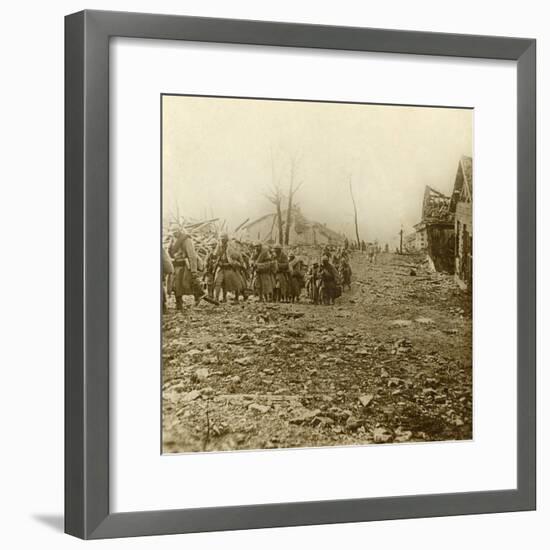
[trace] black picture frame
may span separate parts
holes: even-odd
[[[465,35],[163,15],[97,11],[83,11],[65,17],[65,439],[65,532],[86,539],[319,524],[529,510],[536,507],[536,347],[536,41],[531,39]],[[112,37],[180,40],[232,44],[276,46],[510,60],[517,64],[517,479],[517,489],[510,490],[254,505],[121,513],[111,513],[109,506],[109,317],[109,42]]]

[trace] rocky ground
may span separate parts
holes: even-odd
[[[365,255],[355,252],[351,262],[354,273],[351,291],[346,291],[335,306],[315,306],[307,303],[291,304],[262,304],[253,300],[236,305],[229,303],[217,307],[204,303],[177,314],[173,308],[163,318],[163,452],[212,451],[470,439],[472,435],[472,330],[471,299],[458,289],[451,276],[429,272],[421,256],[381,254],[376,265],[369,264]]]

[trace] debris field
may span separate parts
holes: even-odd
[[[366,255],[355,251],[350,258],[353,271],[351,291],[346,291],[334,306],[310,305],[304,296],[300,303],[262,303],[253,298],[236,304],[229,302],[216,307],[203,302],[196,307],[188,303],[183,313],[176,313],[172,305],[163,319],[162,371],[162,396],[163,452],[218,451],[377,444],[472,439],[472,329],[471,296],[458,289],[452,276],[429,271],[421,255],[379,254],[376,264],[370,264]]]

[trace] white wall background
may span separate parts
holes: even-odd
[[[0,166],[0,240],[3,263],[0,272],[0,370],[2,377],[0,402],[3,442],[0,463],[0,540],[5,548],[73,548],[83,543],[62,534],[63,487],[63,15],[86,8],[168,13],[422,30],[535,37],[538,41],[539,153],[539,281],[548,280],[550,269],[548,253],[543,250],[550,228],[549,218],[542,219],[543,206],[549,197],[542,185],[549,169],[545,153],[550,109],[544,103],[550,92],[550,30],[545,2],[525,0],[521,3],[465,0],[459,3],[399,0],[383,3],[285,0],[258,2],[251,0],[162,1],[122,0],[80,2],[65,0],[57,2],[19,1],[2,6],[0,128],[2,159]],[[546,429],[550,408],[543,400],[550,379],[543,367],[550,355],[543,340],[548,328],[549,293],[545,285],[539,284],[539,403],[539,508],[538,512],[281,529],[105,541],[91,543],[102,548],[175,548],[184,545],[195,548],[270,548],[291,547],[340,548],[384,545],[389,548],[456,549],[489,546],[493,548],[547,548],[549,538],[547,524],[550,519],[549,477],[543,464],[548,463],[550,437]]]

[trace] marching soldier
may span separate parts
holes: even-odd
[[[173,240],[169,248],[169,254],[172,259],[174,270],[174,292],[176,300],[176,311],[183,311],[183,295],[193,295],[195,300],[195,306],[203,299],[212,303],[217,303],[206,296],[197,275],[197,257],[191,237],[184,229],[179,228],[174,231]]]
[[[235,295],[235,301],[238,301],[239,293],[244,295],[246,287],[246,283],[241,273],[241,270],[244,264],[241,254],[230,244],[227,234],[222,234],[220,241],[214,253],[216,260],[216,268],[214,282],[215,301],[219,301],[220,294],[222,292],[223,302],[227,302],[227,292],[233,292]]]
[[[254,245],[254,253],[252,261],[254,276],[254,280],[253,284],[254,290],[260,301],[271,301],[273,293],[273,280],[271,272],[272,262],[270,252],[259,242]]]
[[[290,288],[290,274],[288,258],[285,253],[284,253],[280,244],[275,244],[274,249],[275,259],[277,263],[276,276],[276,286],[274,296],[276,302],[284,302],[288,301]]]

